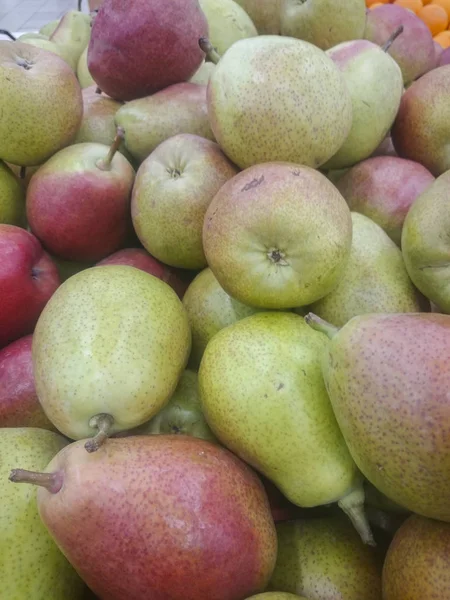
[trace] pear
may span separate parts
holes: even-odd
[[[443,599],[450,597],[450,571],[449,566],[450,524],[427,519],[413,514],[403,524],[396,533],[388,551],[383,569],[382,583],[383,587],[383,600],[420,600],[435,598]]]
[[[245,10],[252,20],[260,35],[269,34],[278,35],[280,32],[280,24],[281,0],[236,0],[237,3]]]
[[[16,176],[7,165],[0,161],[0,223],[21,226],[25,226],[26,221],[25,214],[25,193],[23,184]]]
[[[450,240],[448,234],[450,230],[450,207],[449,203],[450,183],[450,170],[439,177],[416,199],[405,218],[402,234],[402,251],[407,270],[413,282],[432,302],[436,304],[446,313],[450,313]]]
[[[281,35],[298,38],[309,42],[324,50],[346,41],[355,40],[363,38],[366,21],[366,5],[364,0],[345,0],[345,2],[338,2],[332,0],[282,0],[281,7]]]
[[[197,368],[208,343],[218,331],[260,310],[247,306],[236,300],[223,290],[210,268],[206,268],[198,274],[189,286],[183,298],[183,304],[187,312],[192,334],[192,350],[190,358],[190,363]]]
[[[78,61],[76,71],[77,77],[82,88],[87,88],[96,84],[89,71],[87,64],[87,55],[88,47],[86,47],[81,54]]]
[[[207,85],[212,74],[215,68],[215,63],[211,62],[204,61],[196,72],[189,81],[192,83],[203,85]]]
[[[335,419],[321,374],[321,360],[329,342],[324,334],[309,330],[302,317],[291,313],[263,312],[248,317],[219,331],[208,344],[200,364],[199,375],[200,397],[205,418],[219,441],[273,482],[291,503],[305,508],[338,502],[352,519],[366,542],[372,543],[371,535],[360,511],[364,498],[359,473],[348,451]]]
[[[39,484],[38,499],[40,515],[47,528],[91,589],[103,599],[116,600],[240,600],[265,589],[275,565],[277,545],[276,532],[267,496],[260,480],[247,465],[220,446],[191,436],[151,435],[109,440],[95,455],[86,454],[82,441],[67,446],[48,465],[44,474],[16,469],[10,475],[11,481]]]
[[[233,162],[243,169],[259,163],[278,161],[286,161],[317,168],[331,158],[344,142],[350,131],[352,123],[352,100],[343,76],[331,59],[323,51],[309,43],[291,38],[278,36],[259,36],[235,42],[218,62],[208,84],[208,112],[211,128],[218,143]]]
[[[61,19],[56,19],[46,24],[39,29],[39,33],[48,37],[50,37],[56,29],[60,23]]]
[[[264,592],[264,593],[253,596],[245,600],[308,600],[304,596],[300,596],[284,592]]]
[[[0,113],[3,117],[0,121],[0,159],[22,166],[32,166],[41,164],[62,147],[71,143],[81,122],[83,108],[80,86],[74,74],[64,60],[54,54],[20,42],[0,41]]]
[[[65,51],[70,58],[70,62],[74,65],[74,71],[76,71],[79,59],[83,51],[88,45],[91,33],[91,20],[90,16],[81,12],[74,10],[69,10],[61,19],[57,27],[50,37],[50,40],[55,43]]]
[[[208,22],[209,38],[210,41],[220,55],[224,54],[231,45],[238,40],[258,36],[256,28],[251,19],[242,7],[233,0],[199,0],[200,6],[205,15]]]
[[[351,454],[363,475],[379,490],[389,498],[407,509],[423,516],[450,522],[450,508],[447,499],[450,492],[449,470],[450,463],[448,383],[450,375],[450,316],[435,313],[419,314],[375,314],[355,317],[338,330],[311,313],[305,318],[315,329],[327,332],[332,339],[323,358],[323,375],[336,418]]]
[[[53,432],[33,427],[22,428],[0,428],[0,503],[2,507],[0,514],[0,554],[2,558],[0,564],[1,597],[10,600],[34,600],[42,597],[48,600],[82,600],[85,588],[83,582],[56,545],[39,517],[36,499],[36,490],[11,484],[8,480],[9,472],[19,464],[25,468],[34,471],[43,470],[51,460],[68,443],[63,437]]]
[[[353,117],[351,130],[343,144],[335,155],[324,165],[324,169],[340,169],[351,166],[367,158],[376,150],[391,128],[399,108],[403,90],[403,80],[400,68],[384,49],[366,40],[358,40],[341,43],[327,51],[328,56],[333,60],[343,74],[352,98],[353,108]]]
[[[32,38],[44,40],[49,40],[49,36],[34,32],[26,32],[17,37],[17,41],[23,42],[28,39],[34,39]]]
[[[71,69],[75,72],[76,70],[77,64],[73,58],[70,53],[64,46],[60,46],[50,39],[46,39],[38,37],[28,37],[24,39],[23,38],[22,43],[27,44],[46,51],[55,54],[64,60]]]
[[[371,313],[418,313],[426,303],[420,298],[409,277],[404,264],[401,251],[380,226],[367,217],[358,213],[352,213],[353,236],[350,257],[345,271],[336,288],[328,295],[311,305],[311,311],[337,326],[342,326],[355,316]]]
[[[59,430],[70,438],[77,439],[90,436],[95,429],[99,430],[97,437],[86,445],[89,451],[95,451],[105,438],[105,434],[132,428],[149,420],[163,407],[173,393],[187,362],[190,350],[190,332],[186,313],[176,293],[164,282],[139,269],[120,265],[107,265],[83,270],[66,280],[48,302],[37,323],[33,339],[32,353],[37,394],[46,414]]]
[[[278,548],[277,562],[269,586],[270,590],[280,590],[302,595],[311,600],[381,600],[381,568],[375,551],[362,543],[358,536],[349,523],[339,516],[297,520],[277,524]]]
[[[212,140],[214,139],[208,119],[206,100],[206,86],[187,82],[171,86],[148,97],[128,102],[117,111],[115,121],[117,126],[121,126],[125,131],[125,142],[127,149],[135,159],[141,162],[147,158],[160,143],[173,136],[182,133],[189,133]]]

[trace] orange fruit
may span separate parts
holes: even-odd
[[[374,4],[379,5],[385,4],[389,3],[389,0],[366,0],[366,7],[371,8],[372,8]]]
[[[394,4],[410,10],[416,14],[419,10],[423,8],[423,4],[422,0],[394,0]]]
[[[417,12],[417,16],[427,25],[431,32],[433,36],[434,36],[443,31],[447,28],[448,24],[448,16],[445,10],[440,6],[432,3],[425,6]]]
[[[445,49],[450,47],[450,31],[446,30],[438,34],[433,38],[435,42],[437,42],[441,47]]]
[[[431,5],[435,5],[440,6],[446,11],[447,15],[447,16],[450,20],[450,0],[432,0]]]

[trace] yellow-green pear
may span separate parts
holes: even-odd
[[[262,35],[266,34],[277,35],[280,33],[281,0],[236,0],[237,3],[245,10],[252,20],[259,34]]]
[[[78,439],[89,437],[98,430],[97,436],[86,444],[88,451],[95,451],[108,434],[135,427],[151,419],[169,400],[187,363],[190,350],[191,336],[186,312],[176,293],[163,281],[141,270],[129,266],[110,265],[95,267],[81,271],[65,281],[51,298],[41,314],[34,332],[32,351],[36,390],[44,411],[57,428],[68,437]]]
[[[88,45],[91,33],[91,20],[90,16],[81,12],[74,10],[69,10],[62,18],[57,27],[49,39],[63,49],[74,65],[74,71],[77,70],[78,61],[83,51]]]
[[[78,61],[76,73],[81,87],[83,88],[87,88],[96,84],[89,71],[87,63],[87,57],[88,47],[87,45],[81,54]]]
[[[208,37],[210,42],[220,55],[224,54],[231,45],[238,40],[257,36],[258,32],[250,17],[240,5],[233,0],[199,0],[200,6],[205,15],[208,22],[208,28],[209,32]]]
[[[194,74],[189,81],[192,83],[203,85],[207,85],[212,74],[215,68],[215,63],[211,62],[204,61],[200,66],[198,70]]]
[[[22,183],[6,164],[0,161],[0,223],[20,226],[24,227],[26,222],[25,209],[25,189]]]
[[[298,38],[310,42],[322,49],[326,50],[342,42],[364,38],[366,19],[366,7],[365,0],[347,0],[343,1],[329,0],[281,0],[281,35]]]
[[[261,312],[237,322],[218,332],[211,340],[206,348],[199,368],[199,384],[201,403],[206,420],[219,441],[273,482],[291,503],[305,508],[338,502],[340,507],[351,517],[367,544],[372,542],[371,532],[364,520],[362,508],[364,497],[360,475],[349,453],[336,421],[321,374],[321,361],[329,343],[325,335],[315,332],[311,335],[303,318],[293,313]]]
[[[48,37],[50,37],[54,32],[58,26],[61,20],[62,19],[56,19],[46,24],[39,29],[39,33]]]
[[[344,273],[337,286],[326,296],[311,305],[311,311],[338,327],[342,326],[355,316],[371,313],[413,313],[420,312],[425,303],[413,285],[406,270],[401,251],[380,226],[364,215],[357,213],[352,213],[353,236],[350,257]]]
[[[25,428],[0,428],[0,557],[0,575],[1,587],[0,596],[6,600],[83,600],[85,591],[85,585],[68,561],[57,547],[41,520],[38,511],[36,495],[37,487],[12,484],[8,479],[10,472],[18,467],[33,471],[43,471],[53,458],[68,442],[60,435],[51,431],[30,427]]]

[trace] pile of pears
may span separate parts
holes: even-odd
[[[421,600],[450,599],[450,66],[439,66],[439,52],[409,10],[390,5],[366,10],[365,0],[143,0],[104,0],[98,11],[71,10],[43,28],[0,43],[0,596],[8,600]],[[33,248],[32,267],[24,266],[28,245]]]

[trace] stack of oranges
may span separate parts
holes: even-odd
[[[450,47],[450,0],[366,0],[366,6],[371,9],[388,3],[399,5],[414,12],[428,27],[433,35],[433,39],[444,48]]]

